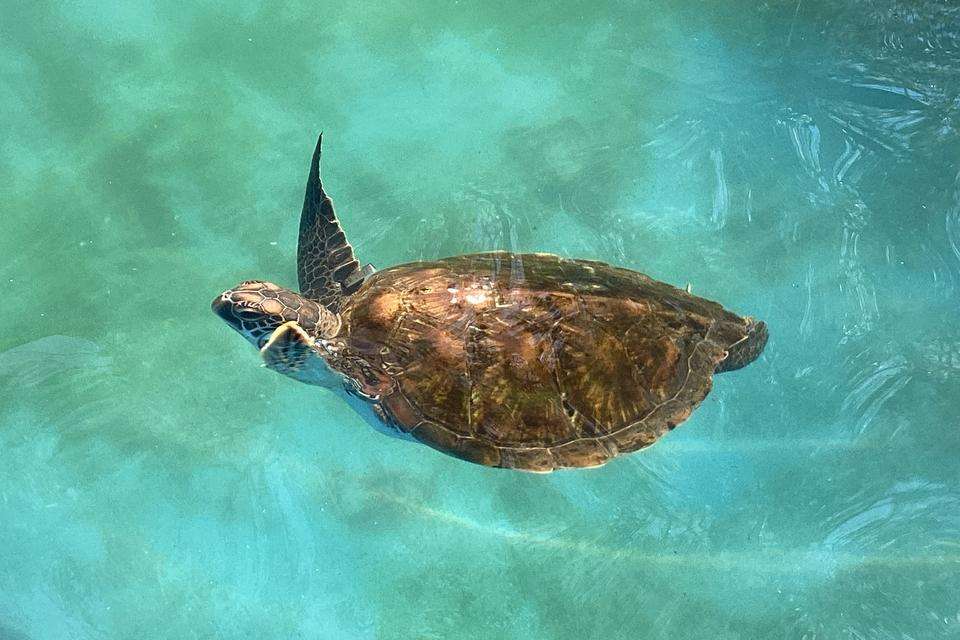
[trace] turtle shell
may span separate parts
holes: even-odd
[[[709,392],[713,375],[731,349],[749,339],[758,323],[726,311],[719,305],[638,273],[598,262],[565,259],[549,254],[482,253],[396,266],[376,273],[341,308],[342,371],[356,381],[359,391],[377,402],[376,410],[383,420],[419,441],[454,456],[485,465],[537,471],[600,465],[613,457],[648,446],[688,417]]]

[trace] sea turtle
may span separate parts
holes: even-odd
[[[338,391],[379,430],[428,445],[458,458],[489,466],[544,472],[563,467],[596,467],[616,456],[646,447],[687,418],[710,390],[714,373],[737,369],[756,359],[768,340],[765,323],[730,313],[717,304],[630,270],[595,261],[568,259],[545,253],[488,252],[404,264],[379,271],[359,265],[320,181],[321,136],[313,153],[299,229],[298,274],[300,293],[264,281],[248,280],[214,298],[212,310],[257,347],[266,366],[298,380]]]

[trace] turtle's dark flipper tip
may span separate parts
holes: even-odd
[[[746,338],[732,347],[727,356],[716,368],[717,373],[739,369],[754,361],[761,354],[768,340],[768,329],[766,323],[748,317],[749,326]]]

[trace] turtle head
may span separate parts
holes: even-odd
[[[241,283],[217,296],[212,303],[212,310],[258,349],[262,349],[277,329],[288,323],[295,323],[309,336],[326,338],[334,336],[339,331],[340,323],[339,317],[315,301],[308,299],[293,291],[265,281],[251,280]]]

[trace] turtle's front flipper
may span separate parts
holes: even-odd
[[[300,290],[305,297],[316,300],[335,313],[339,311],[342,298],[354,292],[363,281],[365,275],[354,255],[353,250],[340,226],[331,200],[324,191],[320,177],[321,136],[314,151],[307,183],[304,203],[300,221],[297,259]]]
[[[298,323],[291,321],[283,324],[275,330],[267,342],[260,351],[265,366],[277,372],[303,382],[323,386],[331,386],[338,381],[336,376],[327,366],[317,349],[315,341]]]

